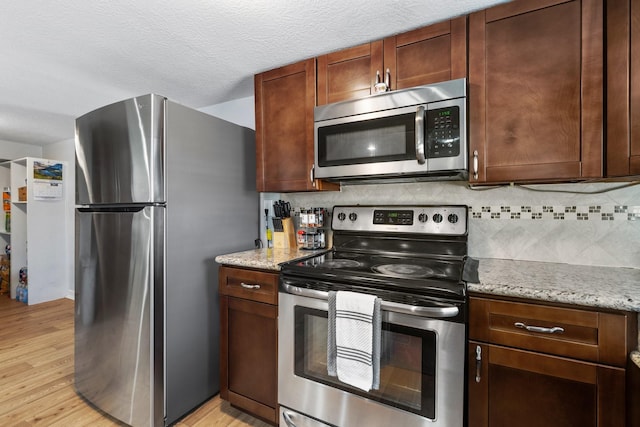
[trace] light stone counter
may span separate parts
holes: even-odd
[[[586,266],[552,263],[494,259],[479,259],[479,284],[468,283],[469,291],[482,293],[526,298],[538,300],[612,309],[640,312],[640,269]]]
[[[540,262],[493,259],[479,259],[479,284],[468,283],[469,292],[527,298],[536,300],[573,304],[585,306],[640,312],[640,269],[586,266]],[[635,351],[630,355],[633,362],[640,367],[640,351]],[[640,318],[638,327],[640,332]]]
[[[263,248],[216,256],[215,261],[220,264],[242,267],[280,271],[279,264],[296,259],[306,257],[327,251],[326,249],[320,250],[300,250],[296,248]]]

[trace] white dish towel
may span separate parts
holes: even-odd
[[[379,388],[380,376],[380,352],[381,330],[380,299],[373,295],[344,291],[333,292],[329,293],[328,332],[328,373],[333,376],[337,376],[340,381],[365,391]]]

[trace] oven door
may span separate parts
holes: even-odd
[[[354,388],[327,374],[327,301],[279,292],[279,404],[332,425],[340,426],[361,425],[382,426],[397,425],[457,427],[463,425],[464,407],[464,374],[465,324],[383,310],[380,388],[367,392]]]

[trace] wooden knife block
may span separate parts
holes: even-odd
[[[296,237],[295,232],[294,226],[291,218],[282,218],[283,232],[273,232],[273,242],[274,248],[293,248],[297,247]]]

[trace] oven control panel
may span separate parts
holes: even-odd
[[[333,211],[332,229],[343,231],[392,232],[422,234],[466,235],[468,223],[468,207],[463,205],[426,205],[424,206],[335,206]]]

